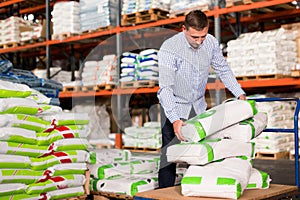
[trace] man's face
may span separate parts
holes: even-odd
[[[185,26],[183,24],[183,31],[190,45],[195,48],[195,49],[199,47],[205,39],[208,32],[208,27],[205,27],[203,30],[199,31],[191,27],[187,30]]]

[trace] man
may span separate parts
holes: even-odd
[[[219,46],[218,40],[208,33],[209,23],[207,16],[203,12],[196,10],[186,15],[183,27],[183,31],[166,40],[162,45],[158,53],[159,75],[159,85],[158,98],[162,107],[161,117],[162,127],[162,144],[160,168],[158,177],[159,181],[159,187],[162,188],[173,186],[176,178],[176,163],[167,163],[166,152],[167,147],[185,140],[181,133],[181,128],[184,124],[183,120],[188,119],[205,111],[207,107],[205,100],[205,91],[210,68],[211,66],[229,91],[237,98],[244,100],[246,99],[245,93],[240,86],[225,59]]]

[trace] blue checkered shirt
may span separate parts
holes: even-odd
[[[187,119],[193,105],[194,108],[197,115],[205,111],[207,107],[205,100],[205,94],[207,81],[210,69],[211,66],[217,75],[232,94],[236,97],[245,94],[226,61],[219,46],[218,40],[210,34],[207,34],[206,38],[196,51],[188,42],[183,31],[166,40],[163,44],[158,52],[159,76],[159,86],[160,88],[157,94],[160,103],[164,109],[166,116],[172,123],[180,118]]]

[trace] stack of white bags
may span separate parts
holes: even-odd
[[[160,125],[160,122],[147,122],[142,125],[144,126],[134,126],[126,127],[124,130],[124,135],[123,140],[124,146],[130,147],[147,148],[152,148],[157,149],[161,147],[162,141],[162,137]]]
[[[26,85],[0,81],[0,168],[0,199],[55,199],[84,195],[84,186],[86,180],[85,173],[87,169],[87,162],[91,162],[88,149],[90,145],[86,139],[88,131],[86,130],[89,120],[87,114],[63,113],[60,107],[46,104],[44,100],[46,97],[39,93],[35,93]]]
[[[267,125],[267,114],[257,111],[254,100],[249,100],[245,101],[239,100],[230,101],[214,107],[199,115],[187,121],[185,126],[182,127],[182,133],[187,141],[167,148],[167,158],[169,162],[174,162],[179,163],[184,162],[190,164],[181,182],[181,191],[184,196],[199,196],[238,199],[242,194],[245,189],[258,188],[269,188],[270,179],[269,175],[252,167],[252,159],[255,154],[255,144],[249,141],[259,135]]]
[[[246,33],[239,36],[236,40],[232,40],[228,42],[228,56],[227,60],[233,71],[236,76],[263,75],[282,74],[286,75],[290,75],[292,70],[296,64],[297,60],[296,46],[295,35],[290,31],[281,28],[273,30],[269,31],[261,32]]]
[[[85,61],[83,70],[82,75],[82,85],[85,86],[105,85],[109,84],[110,85],[116,85],[118,81],[118,75],[116,67],[116,63],[117,63],[116,59],[116,55],[112,54],[110,55],[104,55],[102,59],[102,60],[95,61],[89,60],[91,61]]]
[[[157,174],[159,163],[159,155],[152,154],[146,155],[145,154],[139,155],[132,155],[130,151],[126,150],[114,149],[99,149],[95,150],[96,164],[88,165],[91,175],[91,191],[110,192],[120,194],[133,197],[136,193],[151,190],[153,190],[158,187]]]
[[[165,0],[161,1],[157,0],[123,0],[122,7],[122,15],[131,14],[138,12],[146,11],[150,9],[159,9],[168,11],[170,3],[169,0]]]
[[[80,32],[80,5],[78,2],[74,1],[69,1],[71,2],[58,2],[54,4],[53,10],[51,14],[52,14],[53,28],[53,33],[54,35],[61,34],[68,34],[70,33],[75,34],[79,34]]]
[[[117,15],[114,13],[117,13],[117,9],[118,3],[116,0],[107,0],[103,1],[97,0],[81,0],[80,3],[80,20],[81,30],[82,32],[95,30],[102,27],[115,26],[116,24],[116,19]]]
[[[120,81],[123,82],[133,81],[144,80],[151,80],[158,81],[158,61],[157,54],[158,50],[154,49],[147,49],[145,50],[144,50],[139,53],[125,52],[122,54],[121,65],[121,75],[120,73],[121,78]]]

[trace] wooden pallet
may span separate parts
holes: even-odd
[[[123,26],[127,26],[135,24],[147,23],[153,21],[155,21],[168,18],[168,16],[169,12],[167,11],[155,8],[151,8],[151,9],[145,11],[137,12],[135,13],[122,15],[121,25]]]
[[[119,194],[111,192],[101,192],[91,191],[92,196],[93,194],[94,200],[101,200],[104,198],[102,197],[107,197],[109,199],[118,199],[133,200],[133,197],[128,195],[123,194]]]
[[[210,6],[207,4],[204,5],[195,7],[182,10],[171,12],[169,15],[170,18],[175,18],[180,16],[184,16],[188,14],[190,12],[194,10],[199,10],[204,11],[202,12],[208,11],[210,10]]]
[[[64,86],[63,88],[63,92],[76,92],[81,91],[81,86]]]
[[[300,70],[292,70],[291,75],[293,77],[300,77]]]
[[[35,39],[31,39],[26,41],[21,41],[20,43],[22,46],[30,44],[35,44],[36,43],[43,42],[47,39],[43,38],[39,38]]]
[[[257,75],[241,76],[236,76],[236,79],[239,80],[251,80],[266,79],[276,79],[280,78],[287,77],[286,75],[278,74],[264,74],[262,75]]]
[[[122,149],[129,150],[135,152],[145,152],[150,153],[148,152],[153,153],[158,153],[160,152],[160,148],[156,148],[140,147],[135,147],[127,146],[123,146]]]
[[[52,40],[61,40],[66,39],[70,37],[77,36],[80,34],[76,33],[66,32],[68,33],[53,34],[52,36]]]
[[[255,158],[258,159],[266,159],[273,160],[284,159],[288,159],[289,157],[289,152],[283,152],[271,153],[261,152],[257,152]]]
[[[95,144],[91,145],[96,147],[96,149],[110,149],[114,148],[114,145],[110,144]]]
[[[157,81],[151,80],[142,80],[140,81],[135,81],[125,82],[121,82],[121,88],[125,89],[126,88],[133,88],[148,87],[155,87],[157,85]]]
[[[10,42],[12,43],[0,44],[0,49],[14,48],[19,46],[21,44],[16,42]]]
[[[75,197],[66,198],[60,199],[63,200],[86,200],[87,199],[87,195],[84,195]]]
[[[251,0],[226,0],[226,7],[231,7],[239,5],[244,5],[251,4],[254,2]]]
[[[97,85],[85,86],[81,86],[81,91],[85,92],[86,91],[93,91],[108,90],[113,90],[116,86],[117,85],[109,84],[100,84],[102,85]]]
[[[93,32],[99,32],[103,31],[110,30],[114,27],[111,26],[108,26],[104,27],[100,27],[94,30],[87,30],[82,32],[83,36],[85,34],[95,33]]]

